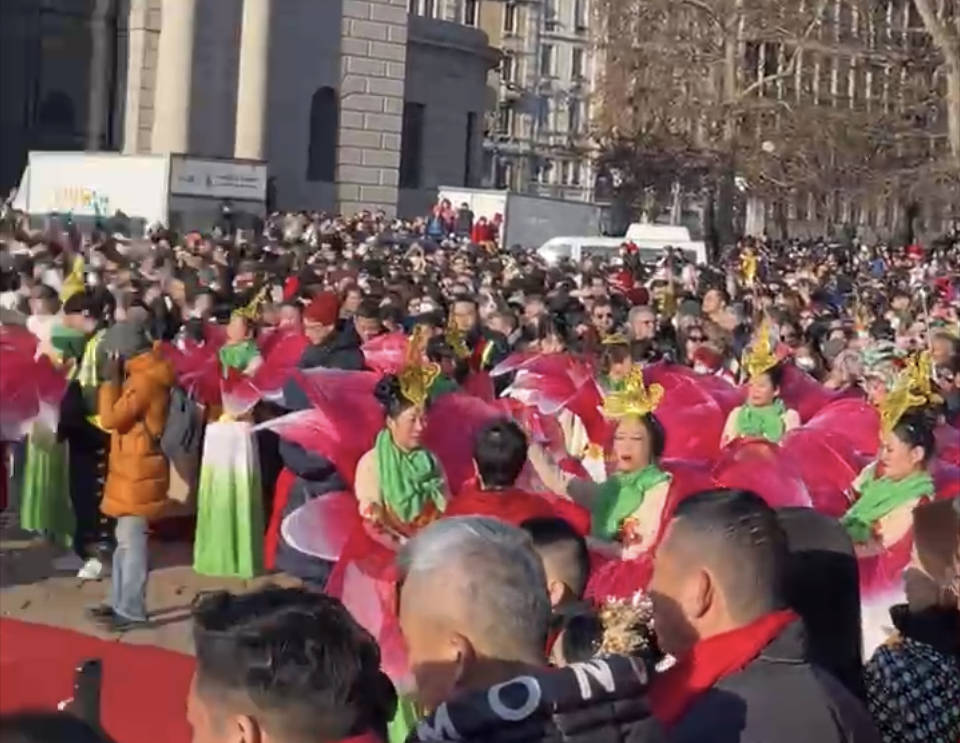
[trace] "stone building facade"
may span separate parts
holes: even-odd
[[[130,153],[181,152],[201,156],[267,160],[277,206],[354,211],[361,208],[382,209],[388,213],[421,213],[432,203],[438,185],[480,185],[487,74],[498,58],[482,30],[437,18],[411,17],[405,0],[6,0],[0,7],[0,76],[6,106],[0,107],[0,186],[15,185],[29,149],[108,149]]]
[[[590,0],[409,0],[410,14],[445,19],[481,28],[501,54],[498,66],[488,76],[488,115],[484,145],[484,185],[574,200],[592,200],[594,188],[594,149],[590,136],[591,99],[596,71],[593,41],[590,34]]]

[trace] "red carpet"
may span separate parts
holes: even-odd
[[[0,713],[26,709],[55,709],[57,703],[72,696],[74,669],[82,660],[100,658],[103,664],[103,683],[101,700],[102,718],[105,730],[118,743],[146,743],[154,740],[169,743],[190,743],[190,729],[186,721],[186,698],[194,665],[192,657],[154,647],[111,642],[63,629],[0,618]]]

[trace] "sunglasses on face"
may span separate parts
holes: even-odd
[[[594,315],[594,319],[599,320],[608,320],[613,318],[612,314],[606,313],[604,314],[596,314]]]
[[[700,335],[692,335],[688,337],[688,341],[696,343],[701,343],[706,340],[704,336]]]

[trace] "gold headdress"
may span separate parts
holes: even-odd
[[[622,333],[613,333],[604,337],[600,344],[604,346],[619,345],[630,345],[630,340]]]
[[[231,317],[242,317],[249,321],[255,321],[258,319],[261,307],[265,301],[269,287],[265,285],[253,298],[248,304],[243,307],[236,309],[231,313]]]
[[[770,336],[770,327],[768,321],[764,320],[757,332],[755,340],[748,351],[744,354],[742,365],[751,380],[774,367],[781,361],[773,351]]]
[[[603,632],[599,654],[604,655],[610,654],[635,655],[649,648],[653,635],[652,628],[653,618],[652,603],[649,597],[642,592],[638,592],[631,600],[611,599],[605,602],[599,611],[599,618],[603,627]]]
[[[470,350],[466,343],[465,335],[456,325],[451,317],[445,332],[445,339],[448,345],[453,351],[455,355],[458,359],[467,359],[470,355]]]
[[[907,361],[906,365],[896,379],[893,386],[879,406],[882,433],[889,433],[895,427],[902,416],[912,408],[941,401],[941,399],[934,391],[932,383],[932,361],[928,352],[924,351],[911,356]]]
[[[609,418],[618,419],[633,415],[644,416],[654,411],[664,397],[664,389],[661,385],[656,383],[646,387],[644,383],[642,369],[638,366],[634,366],[626,378],[624,388],[620,391],[610,392],[603,403],[603,414]]]
[[[748,248],[741,254],[740,267],[743,278],[747,286],[753,286],[758,268],[758,259],[752,250]]]
[[[406,361],[398,374],[402,394],[407,400],[416,405],[423,405],[428,398],[430,389],[434,382],[441,372],[439,365],[435,363],[424,362],[424,353],[426,345],[426,332],[422,326],[418,326],[414,331],[407,344]]]

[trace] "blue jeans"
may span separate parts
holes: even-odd
[[[147,520],[140,516],[122,516],[117,519],[116,528],[116,548],[113,555],[112,565],[111,606],[116,615],[131,620],[146,620],[146,586],[148,574],[148,543]]]

